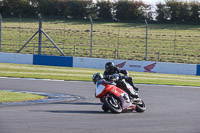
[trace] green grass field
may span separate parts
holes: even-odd
[[[200,26],[198,25],[153,24],[149,24],[148,35],[148,60],[151,61],[172,62],[181,63],[200,64]],[[145,60],[146,38],[146,28],[145,23],[124,23],[102,22],[94,22],[93,41],[93,57],[102,58],[113,58],[131,60]],[[56,20],[45,20],[43,23],[43,29],[51,38],[64,52],[68,56],[90,57],[90,30],[91,29],[89,19],[88,21]],[[20,22],[16,19],[3,19],[2,30],[2,52],[17,52],[24,44],[38,29],[38,24],[37,19],[24,19]],[[43,35],[43,43],[42,54],[51,55],[61,55],[58,51]],[[29,46],[22,50],[22,53],[38,53],[38,35],[26,46]]]

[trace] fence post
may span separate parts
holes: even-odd
[[[145,20],[146,26],[146,55],[145,59],[147,62],[148,58],[148,25],[147,20]]]
[[[118,37],[117,48],[116,59],[118,59],[119,55],[118,53],[119,49],[119,43],[120,39],[119,41],[120,37],[120,30],[119,19],[118,21]]]
[[[91,23],[91,43],[90,41],[91,45],[90,52],[90,57],[92,57],[92,53],[93,41],[93,21],[91,16],[89,16]]]
[[[158,52],[158,61],[160,61],[160,52]]]
[[[175,29],[174,42],[174,59],[175,61],[176,48],[176,34],[177,26],[175,21]]]
[[[76,46],[74,46],[74,51],[73,55],[75,58],[76,54]]]
[[[19,14],[19,47],[21,43],[21,14]]]
[[[117,59],[117,54],[118,52],[117,51],[119,50],[115,49],[114,54],[114,58]]]
[[[0,53],[1,51],[1,37],[2,25],[2,17],[0,13]]]
[[[39,31],[38,29],[39,36],[39,40],[38,45],[39,43],[38,50],[38,54],[41,55],[42,47],[42,18],[41,14],[38,14],[39,20]]]
[[[63,49],[63,53],[64,51],[65,39],[66,35],[66,31],[65,28],[66,30],[65,18],[64,19],[64,36]]]

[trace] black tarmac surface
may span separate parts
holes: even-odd
[[[14,106],[0,106],[0,133],[200,133],[200,87],[183,87],[167,86],[145,85],[137,85],[140,89],[140,95],[147,107],[147,110],[143,113],[126,113],[118,114],[104,113],[101,108],[101,103],[94,97],[95,87],[91,82],[79,82],[57,81],[32,80],[18,79],[6,79],[0,78],[0,90],[12,90],[27,91],[51,93],[66,94],[77,95],[81,97],[78,101],[50,103],[46,104],[37,104]]]

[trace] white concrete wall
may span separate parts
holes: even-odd
[[[13,53],[4,53],[0,52],[0,63],[8,63],[23,64],[33,64],[33,55],[29,54],[25,54]]]
[[[104,59],[96,58],[92,58],[78,57],[74,57],[73,60],[73,67],[88,68],[100,69],[104,69],[105,67],[105,63],[111,61],[113,62],[115,60]]]
[[[173,63],[169,63],[159,62],[158,64],[158,68],[154,69],[158,72],[156,73],[163,73],[176,74],[191,75],[196,75],[197,73],[197,65],[195,64],[189,64]]]

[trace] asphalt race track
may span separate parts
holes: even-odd
[[[78,101],[64,102],[45,104],[37,104],[14,106],[0,106],[0,133],[200,133],[200,87],[183,87],[167,86],[145,85],[137,85],[140,89],[140,94],[147,106],[147,110],[143,113],[125,113],[119,114],[103,113],[99,100],[94,97],[94,90],[95,86],[90,82],[79,82],[57,81],[32,80],[18,79],[6,79],[0,78],[0,90],[14,90],[53,93],[78,95],[82,97]]]

